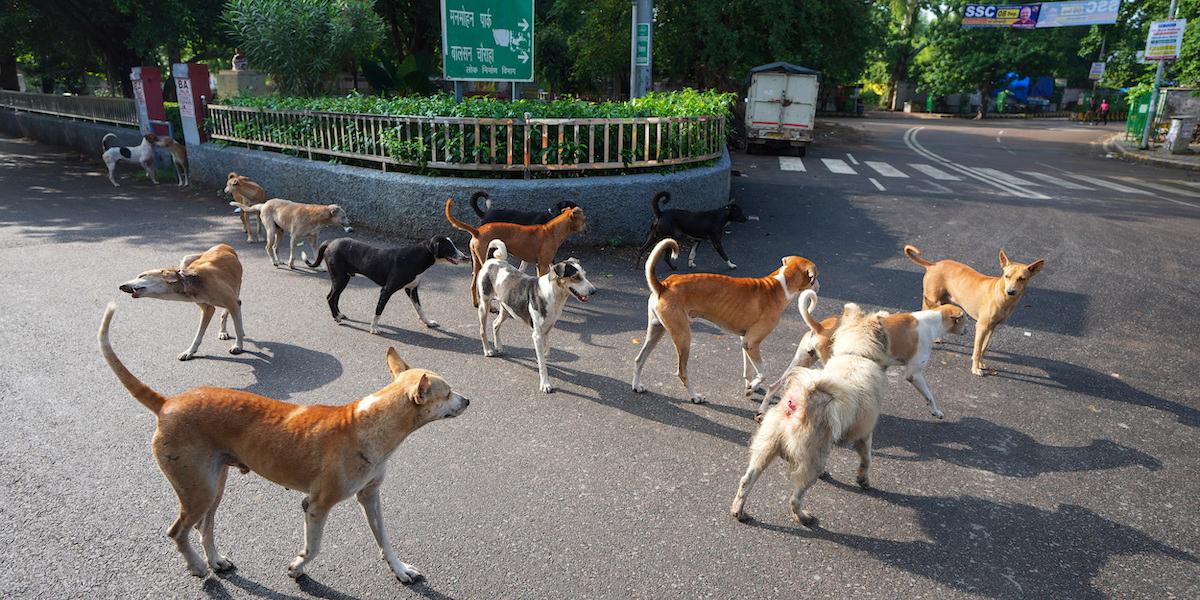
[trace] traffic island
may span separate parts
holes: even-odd
[[[1168,152],[1165,146],[1143,150],[1130,143],[1124,141],[1125,134],[1116,134],[1105,140],[1104,146],[1107,151],[1119,155],[1122,159],[1171,168],[1196,171],[1200,171],[1200,154],[1196,153],[1184,154],[1172,154]]]

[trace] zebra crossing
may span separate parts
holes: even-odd
[[[982,182],[999,184],[1006,190],[1025,191],[1033,199],[1050,199],[1043,194],[1061,190],[1076,192],[1110,191],[1128,195],[1162,197],[1176,203],[1200,208],[1200,182],[1175,179],[1153,180],[1117,175],[1091,175],[1063,172],[1056,168],[1054,173],[1032,170],[1007,171],[988,167],[966,167],[950,164],[910,163],[894,165],[886,161],[858,159],[847,153],[844,159],[829,157],[802,159],[798,157],[778,157],[780,170],[807,174],[812,176],[831,175],[864,176],[878,191],[886,191],[886,186],[880,181],[929,180],[936,182],[963,182],[964,178],[947,170],[956,170]]]

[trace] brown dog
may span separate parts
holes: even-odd
[[[455,392],[441,377],[428,370],[409,368],[390,347],[386,355],[392,381],[379,391],[346,405],[295,405],[243,391],[201,386],[168,398],[156,392],[127,370],[110,346],[108,331],[116,306],[109,303],[98,333],[101,354],[130,394],[158,417],[152,444],[154,457],[179,498],[180,514],[166,534],[174,540],[192,575],[203,577],[209,570],[226,571],[234,565],[218,552],[213,536],[215,513],[222,497],[229,466],[254,472],[286,488],[304,492],[305,548],[291,563],[287,573],[295,579],[318,554],[326,517],[334,505],[356,495],[386,562],[399,580],[407,584],[421,575],[416,569],[398,559],[388,540],[384,525],[379,491],[388,457],[409,434],[431,421],[460,415],[470,402]],[[199,530],[207,564],[191,546],[188,535],[193,527]]]
[[[298,203],[276,198],[259,205],[245,206],[236,202],[230,202],[241,212],[249,212],[258,214],[266,234],[266,249],[274,267],[279,265],[278,247],[284,230],[289,234],[289,251],[288,268],[294,270],[294,254],[298,242],[303,240],[308,244],[307,248],[317,252],[317,237],[320,230],[327,226],[340,225],[347,234],[353,232],[344,209],[335,204],[321,205]],[[304,260],[308,261],[306,250],[302,250],[301,255]]]
[[[226,244],[219,244],[200,254],[194,254],[184,257],[177,269],[156,269],[143,272],[138,277],[119,286],[120,291],[130,294],[134,299],[143,297],[196,303],[201,309],[201,321],[195,337],[189,349],[177,356],[182,361],[194,357],[216,308],[223,308],[218,339],[223,340],[231,339],[226,329],[227,319],[232,315],[236,334],[236,342],[230,350],[231,355],[242,353],[244,335],[241,314],[240,288],[242,281],[242,266],[234,249]]]
[[[483,264],[489,258],[485,255],[491,240],[498,239],[504,241],[509,255],[536,265],[538,276],[548,273],[558,248],[570,234],[587,231],[583,209],[578,207],[564,208],[559,215],[545,224],[537,225],[524,225],[500,222],[485,223],[476,228],[455,218],[452,212],[452,199],[448,198],[445,205],[446,218],[454,228],[467,232],[473,237],[470,244],[473,271],[471,287],[472,303],[478,308],[479,302],[476,281]]]
[[[678,258],[678,243],[669,237],[656,244],[645,265],[645,277],[651,292],[648,302],[648,323],[644,343],[635,360],[635,372],[631,387],[635,393],[645,392],[639,378],[645,361],[666,331],[671,335],[678,357],[678,377],[684,385],[693,403],[704,403],[704,398],[694,392],[688,378],[687,368],[691,339],[690,326],[693,316],[705,319],[726,331],[741,336],[743,352],[743,379],[748,393],[757,388],[763,378],[760,344],[775,328],[790,299],[805,289],[818,290],[817,270],[813,262],[798,256],[787,256],[782,259],[782,267],[762,278],[735,278],[723,275],[705,273],[673,275],[660,282],[655,275],[654,267],[669,247],[673,258]],[[748,373],[751,365],[756,376],[751,380]]]
[[[266,202],[267,198],[265,190],[259,185],[245,176],[239,175],[235,172],[229,172],[224,192],[230,195],[243,209],[239,213],[248,242],[257,241],[256,234],[263,229],[262,220],[258,219],[257,225],[252,229],[250,223],[250,213],[245,208]]]
[[[952,260],[943,260],[933,263],[923,258],[920,250],[911,245],[905,245],[903,254],[924,268],[922,309],[932,309],[947,303],[958,305],[977,321],[972,359],[972,373],[981,376],[995,371],[987,368],[982,359],[995,329],[1014,312],[1027,288],[1030,279],[1044,268],[1044,258],[1025,264],[1010,261],[1003,250],[999,250],[999,262],[1003,272],[1001,277],[986,276],[966,265]]]
[[[158,136],[155,144],[166,149],[171,155],[179,186],[185,186],[190,185],[190,176],[186,146],[181,144],[171,137],[167,136]]]

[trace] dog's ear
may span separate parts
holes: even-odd
[[[853,303],[848,303],[844,305],[843,314],[843,318],[853,317],[857,317],[862,315],[862,310],[857,304]]]
[[[1044,259],[1039,259],[1031,263],[1027,267],[1027,268],[1031,274],[1035,274],[1041,270],[1044,267],[1045,261]]]
[[[164,282],[173,284],[180,281],[179,272],[175,270],[169,269],[165,269],[161,271],[161,275]]]
[[[328,205],[327,207],[331,216],[336,216],[340,208],[338,205]]]
[[[573,276],[578,271],[576,267],[569,262],[560,262],[553,265],[552,269],[557,279],[558,278],[564,278]]]
[[[400,376],[404,372],[410,369],[409,365],[400,358],[394,347],[389,347],[386,354],[386,358],[389,370],[394,380]]]
[[[1003,249],[999,249],[999,263],[1002,269],[1008,266],[1010,262],[1006,254]]]
[[[236,179],[238,176],[236,172],[230,172],[228,175],[227,180],[230,179]]]
[[[432,383],[428,373],[422,373],[420,380],[414,384],[413,388],[411,391],[411,396],[415,404],[421,405],[426,401],[428,393],[432,385]]]

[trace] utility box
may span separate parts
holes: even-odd
[[[777,62],[756,67],[751,70],[746,103],[745,123],[747,135],[747,151],[773,146],[777,147],[784,146],[794,148],[801,157],[805,154],[807,146],[813,142],[815,114],[819,89],[820,72],[809,68],[782,62]]]
[[[1196,121],[1196,116],[1177,116],[1171,118],[1171,124],[1166,139],[1166,145],[1170,154],[1186,154],[1195,129]]]

